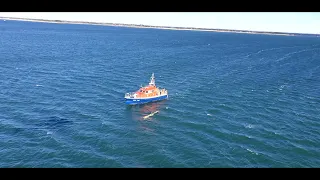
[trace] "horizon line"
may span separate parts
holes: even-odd
[[[0,19],[5,20],[27,21],[36,22],[52,23],[65,24],[84,24],[91,25],[112,26],[119,27],[140,28],[149,28],[158,29],[179,30],[186,30],[201,31],[222,32],[240,33],[253,34],[259,34],[274,35],[295,36],[300,35],[311,36],[315,36],[319,37],[320,35],[320,34],[312,33],[305,33],[291,32],[269,31],[244,30],[230,29],[212,28],[190,27],[165,26],[160,26],[144,24],[139,24],[117,23],[99,22],[87,21],[61,20],[55,19],[57,20],[45,19],[32,18],[10,17],[0,17]]]

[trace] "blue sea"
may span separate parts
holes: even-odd
[[[1,20],[0,28],[0,167],[173,167],[320,167],[320,38],[303,36],[282,36],[174,30],[149,29],[87,25],[57,24]],[[125,105],[124,94],[138,89],[149,82],[151,73],[155,73],[156,85],[167,89],[169,96],[168,100],[142,105],[131,106]],[[160,112],[149,118],[142,118],[155,111]]]

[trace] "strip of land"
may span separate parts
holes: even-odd
[[[320,34],[316,34],[296,33],[276,32],[260,31],[239,30],[224,29],[206,28],[185,27],[180,27],[164,26],[142,25],[144,24],[132,24],[112,23],[103,23],[97,22],[77,21],[57,20],[36,19],[28,18],[7,17],[0,17],[0,19],[5,20],[27,21],[38,22],[52,23],[69,24],[83,24],[92,25],[113,26],[125,27],[140,28],[149,28],[160,29],[181,30],[185,30],[202,31],[223,32],[241,33],[256,34],[278,35],[289,36],[296,36],[300,35],[307,36],[315,36],[320,37]]]

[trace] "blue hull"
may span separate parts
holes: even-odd
[[[163,100],[168,98],[168,95],[163,95],[165,96],[154,97],[156,98],[139,99],[127,99],[127,97],[125,103],[129,105],[143,104],[151,102]]]

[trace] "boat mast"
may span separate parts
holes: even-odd
[[[155,80],[154,73],[152,73],[152,76],[151,76],[149,85],[151,85],[155,86]]]

